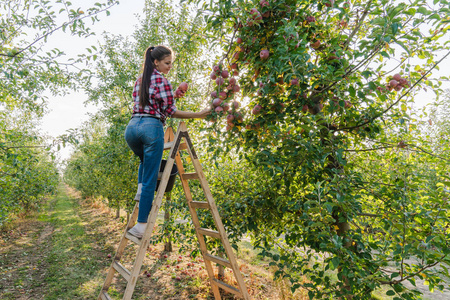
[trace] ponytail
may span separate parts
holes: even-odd
[[[146,49],[144,56],[144,61],[141,82],[139,90],[139,104],[142,109],[149,104],[149,92],[151,77],[154,71],[155,67],[155,62],[154,64],[155,59],[162,60],[167,56],[172,54],[172,51],[167,47],[163,46],[159,46],[153,47],[153,46]]]

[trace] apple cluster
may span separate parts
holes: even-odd
[[[389,82],[387,86],[388,90],[391,91],[394,89],[396,91],[400,91],[402,88],[409,87],[409,83],[408,80],[402,77],[401,76],[401,75],[397,73],[398,74],[393,75],[392,79]]]
[[[213,66],[213,70],[210,76],[211,80],[215,80],[216,86],[216,90],[211,93],[211,103],[214,110],[217,114],[217,116],[222,116],[226,114],[227,126],[227,130],[231,130],[235,125],[237,123],[241,123],[243,120],[243,115],[238,110],[241,104],[237,101],[233,100],[235,94],[239,92],[240,88],[235,77],[231,77],[228,71],[223,69],[222,63],[217,65]],[[237,64],[229,66],[234,69],[233,74],[238,75],[237,68]]]

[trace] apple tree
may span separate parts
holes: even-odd
[[[210,103],[214,110],[209,131],[210,150],[213,156],[225,155],[246,161],[241,172],[251,173],[254,182],[242,178],[241,190],[228,199],[230,217],[224,221],[242,234],[249,232],[253,237],[254,245],[261,248],[262,254],[273,258],[273,263],[278,269],[276,275],[290,278],[293,290],[301,287],[307,289],[311,298],[354,297],[360,299],[370,298],[370,293],[384,284],[390,287],[387,294],[406,299],[415,299],[420,292],[406,289],[404,281],[426,280],[431,289],[445,289],[443,277],[450,277],[445,266],[449,266],[448,213],[449,205],[444,187],[449,184],[450,179],[442,161],[425,148],[426,142],[417,132],[417,120],[410,108],[418,91],[426,88],[442,94],[440,79],[431,79],[432,72],[448,54],[449,7],[448,1],[330,1],[288,0],[272,1],[216,0],[201,5],[209,27],[211,44],[222,48],[223,57],[211,68],[211,92]],[[229,184],[214,187],[233,192]],[[432,268],[437,265],[443,266],[438,271]],[[308,281],[301,279],[306,274]]]

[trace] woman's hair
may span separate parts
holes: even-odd
[[[155,59],[159,61],[163,60],[167,56],[172,54],[172,50],[165,46],[159,45],[160,46],[153,47],[153,46],[146,49],[144,56],[144,62],[142,74],[142,79],[141,84],[139,90],[139,105],[143,108],[149,104],[149,89],[151,76],[155,68],[155,64],[154,63]]]

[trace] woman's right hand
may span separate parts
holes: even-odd
[[[211,112],[212,108],[208,108],[204,109],[202,111],[198,112],[198,118],[205,119]]]

